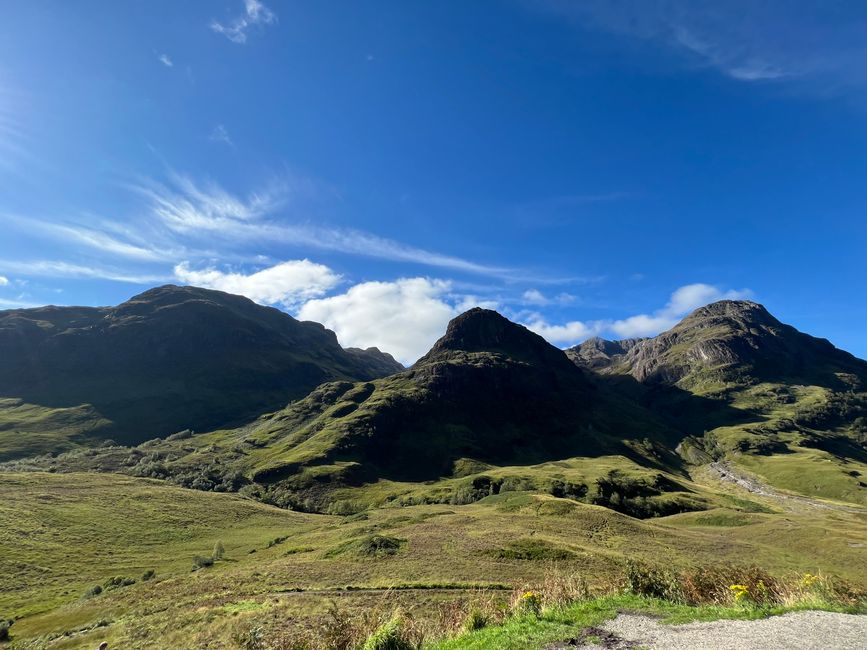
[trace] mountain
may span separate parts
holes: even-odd
[[[235,491],[280,506],[312,511],[345,513],[384,503],[467,502],[508,490],[541,491],[604,505],[639,518],[705,508],[718,492],[685,486],[694,471],[720,461],[753,473],[769,484],[795,492],[855,503],[867,503],[867,400],[865,362],[783,324],[756,303],[725,301],[699,309],[659,337],[616,342],[593,340],[564,353],[534,333],[491,310],[473,309],[451,320],[443,337],[412,367],[384,377],[355,381],[344,367],[307,394],[299,382],[271,394],[283,404],[264,409],[240,425],[214,416],[213,432],[181,432],[133,447],[110,446],[17,463],[14,468],[59,471],[115,471],[166,480],[202,490]],[[201,374],[240,382],[235,394],[210,384],[207,398],[222,394],[253,402],[275,375],[262,375],[264,364],[249,370],[225,352],[218,363],[241,369],[228,373],[217,363]],[[297,340],[282,353],[316,352],[319,372],[356,357],[388,364],[380,353],[315,345]],[[334,340],[321,326],[294,322],[286,314],[253,306],[257,315],[293,324],[293,334]],[[200,331],[195,340],[178,341],[205,364],[214,348]],[[243,357],[279,362],[280,354],[255,351]],[[210,323],[235,311],[222,306],[206,318]],[[330,365],[324,366],[322,349],[331,350]],[[150,315],[155,308],[151,305],[132,310]]]
[[[680,444],[678,450],[688,461],[702,463],[715,459],[736,464],[777,486],[797,493],[867,504],[867,363],[821,339],[802,333],[778,320],[756,302],[726,300],[697,309],[670,330],[650,339],[619,341],[590,340],[565,352],[578,366],[621,381],[632,399],[679,422],[680,428],[695,434]],[[705,400],[685,407],[679,396],[685,394]],[[714,404],[728,406],[728,412],[721,412]]]
[[[579,345],[566,350],[566,355],[577,365],[595,370],[610,367],[622,358],[627,352],[644,339],[628,339],[616,341],[605,340],[599,337],[592,337]]]
[[[402,485],[396,494],[420,487],[423,500],[453,500],[456,491],[476,495],[498,490],[503,481],[528,486],[545,484],[554,491],[587,494],[587,484],[565,481],[561,461],[572,458],[617,457],[629,466],[676,470],[681,462],[670,450],[682,436],[664,420],[610,388],[606,381],[581,369],[540,336],[492,311],[476,308],[451,320],[444,336],[414,366],[398,374],[371,381],[325,383],[305,397],[236,429],[149,442],[133,450],[123,448],[48,462],[53,469],[113,469],[158,478],[168,478],[183,485],[205,489],[236,490],[279,505],[308,510],[327,511],[349,496],[350,500],[378,503],[389,498],[377,485]],[[492,468],[524,467],[542,465],[548,469],[516,470],[509,479],[490,476]],[[643,496],[661,495],[652,471]],[[592,468],[591,474],[604,473],[622,462]],[[668,491],[677,489],[662,481]]]
[[[260,306],[243,297],[192,287],[164,286],[143,293],[114,308],[52,307],[0,311],[0,457],[63,449],[73,442],[110,437],[130,444],[185,429],[206,430],[243,421],[305,395],[322,382],[337,380],[368,380],[404,370],[392,357],[375,349],[341,349],[334,333],[315,323],[301,322],[276,309]]]
[[[840,375],[851,375],[857,381],[867,381],[867,363],[833,346],[829,341],[804,334],[774,318],[763,306],[753,302],[725,300],[699,308],[670,330],[654,338],[619,341],[589,340],[567,351],[567,355],[579,366],[607,372],[628,374],[643,382],[694,386],[704,381],[728,379],[747,383],[765,380],[781,382],[799,382],[831,387],[844,387]]]

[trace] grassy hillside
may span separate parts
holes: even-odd
[[[759,305],[750,302],[724,301],[697,310],[669,331],[651,339],[610,342],[593,340],[566,352],[574,362],[612,379],[630,398],[673,416],[680,427],[694,434],[679,448],[686,459],[696,464],[723,459],[747,470],[768,484],[797,493],[867,505],[867,364],[821,339],[814,338],[778,321]],[[684,407],[684,392],[709,404],[723,405],[729,410]]]
[[[664,556],[670,568],[750,560],[773,571],[841,574],[859,582],[867,579],[857,540],[867,539],[867,516],[840,512],[774,513],[775,504],[730,500],[731,507],[642,521],[606,509],[551,496],[520,492],[492,496],[470,505],[429,505],[374,509],[346,517],[291,513],[230,495],[185,490],[154,481],[102,474],[0,474],[2,532],[0,536],[0,615],[19,619],[11,626],[17,647],[86,648],[108,639],[115,647],[146,648],[155,646],[239,648],[236,636],[254,625],[296,621],[307,627],[326,623],[331,600],[348,612],[387,610],[397,605],[421,618],[436,617],[448,603],[509,598],[501,589],[538,584],[554,562],[562,571],[579,573],[592,587],[612,583],[626,558],[654,561]],[[210,555],[219,540],[226,554],[212,566],[193,571],[193,557]],[[111,589],[104,586],[113,577],[135,578],[137,583]],[[86,595],[96,583],[106,589],[97,596]],[[152,568],[156,577],[143,582],[142,575]],[[468,585],[489,587],[482,593]]]
[[[366,382],[333,382],[322,385],[305,397],[239,428],[203,434],[179,434],[130,448],[112,446],[22,461],[12,467],[62,471],[97,470],[168,479],[185,487],[221,491],[237,491],[268,503],[300,510],[344,514],[373,505],[389,503],[470,502],[501,491],[536,489],[574,498],[607,499],[624,490],[635,492],[617,496],[661,502],[661,508],[693,509],[703,507],[701,500],[689,498],[670,473],[679,471],[680,459],[670,450],[679,434],[668,423],[574,366],[562,353],[535,334],[491,311],[476,309],[455,319],[442,339],[413,368],[387,378]],[[587,463],[580,470],[564,471],[555,463],[576,457],[619,456],[634,476],[615,477],[606,494],[598,493],[600,470]]]
[[[199,288],[166,286],[147,291],[114,308],[49,307],[0,311],[0,396],[10,399],[0,399],[0,459],[27,456],[35,451],[57,452],[73,445],[110,438],[132,444],[185,429],[202,430],[243,421],[303,396],[323,381],[339,379],[362,380],[384,376],[403,369],[393,358],[376,350],[343,350],[333,333],[316,323],[300,322],[278,310],[257,305],[245,298]]]

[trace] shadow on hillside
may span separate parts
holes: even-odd
[[[698,396],[678,387],[664,384],[644,384],[630,376],[599,375],[597,379],[613,390],[660,417],[676,431],[680,439],[676,437],[669,442],[678,442],[687,436],[699,436],[707,431],[724,426],[734,426],[766,420],[764,415],[754,411],[736,408],[722,400]]]
[[[647,468],[683,473],[685,463],[675,450],[682,440],[714,428],[763,420],[763,416],[738,409],[724,402],[696,396],[676,387],[646,386],[633,379],[593,376],[586,376],[587,383],[569,384],[569,390],[539,390],[539,386],[512,391],[494,381],[478,383],[473,396],[460,389],[433,400],[394,400],[367,421],[366,427],[352,435],[320,461],[325,464],[336,462],[360,462],[360,471],[352,478],[360,484],[383,479],[413,482],[433,481],[453,475],[456,461],[467,459],[494,466],[526,467],[578,457],[595,458],[619,454]]]

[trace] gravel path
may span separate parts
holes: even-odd
[[[727,620],[676,625],[664,625],[654,618],[642,615],[622,614],[598,628],[586,629],[579,638],[548,646],[550,650],[577,648],[584,650],[659,650],[867,650],[867,615],[860,616],[825,612],[809,611],[792,613],[758,620],[747,621]]]

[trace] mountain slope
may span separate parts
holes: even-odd
[[[170,480],[201,489],[239,490],[268,502],[308,510],[330,510],[342,497],[376,504],[393,498],[376,486],[393,485],[397,495],[422,490],[421,500],[475,499],[498,490],[503,481],[583,496],[589,494],[586,482],[620,467],[627,467],[644,482],[625,481],[643,498],[679,489],[672,482],[659,478],[659,471],[678,471],[680,460],[671,450],[683,436],[666,421],[614,391],[601,379],[576,367],[566,356],[539,336],[489,310],[473,309],[452,320],[445,335],[410,370],[370,382],[335,382],[323,384],[306,397],[238,429],[150,442],[135,449],[111,448],[97,454],[48,460],[40,466],[56,470],[110,469]],[[576,457],[597,458],[612,456],[615,461],[581,463],[574,472],[562,461]],[[496,468],[511,468],[511,479]],[[454,497],[461,490],[469,496]]]
[[[702,433],[679,447],[686,457],[697,462],[726,458],[781,488],[812,495],[867,504],[867,363],[833,346],[829,341],[804,334],[774,318],[763,306],[747,301],[721,301],[696,310],[672,329],[648,340],[617,342],[589,341],[566,352],[575,364],[614,378],[628,378],[641,383],[641,391],[632,395],[656,396],[655,409],[671,414],[675,407],[667,392],[674,388],[716,403],[729,405],[741,417],[721,422],[705,408],[687,413],[682,426]]]
[[[243,297],[191,287],[164,286],[146,292],[114,308],[49,307],[0,312],[0,395],[8,399],[0,400],[0,457],[32,452],[34,446],[44,450],[95,437],[109,437],[133,443],[188,428],[202,430],[239,422],[303,396],[322,382],[338,379],[361,380],[383,376],[404,369],[392,358],[375,349],[346,351],[340,347],[334,333],[315,323],[301,322],[276,309],[260,306]],[[50,433],[62,433],[52,442]],[[31,444],[45,435],[44,443]]]
[[[705,380],[717,378],[744,382],[765,380],[799,382],[837,388],[842,387],[840,374],[852,375],[859,381],[867,380],[867,363],[833,346],[829,341],[804,334],[774,318],[764,307],[754,302],[726,300],[714,303],[696,310],[670,330],[650,339],[615,341],[589,340],[567,351],[567,355],[578,365],[614,373],[628,373],[641,382],[673,384],[693,387]]]

